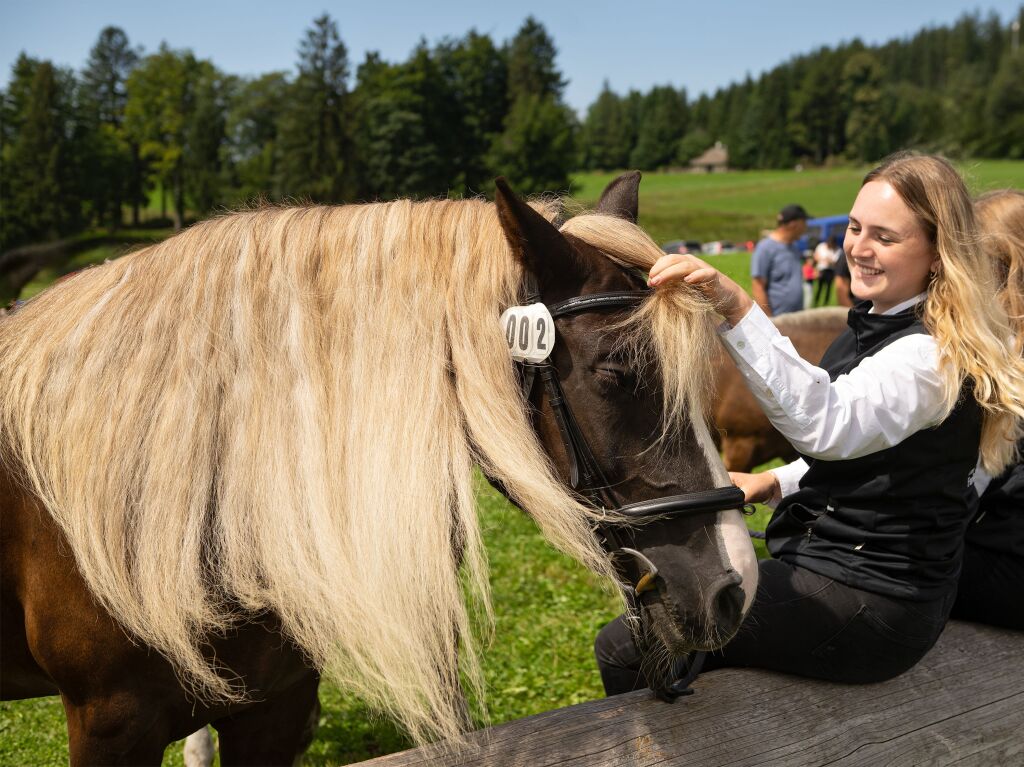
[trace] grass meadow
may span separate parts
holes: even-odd
[[[580,567],[547,546],[530,520],[482,482],[478,502],[489,556],[496,625],[483,658],[491,725],[602,697],[602,687],[591,651],[595,633],[617,613],[615,595]],[[815,216],[848,211],[865,168],[796,171],[765,171],[704,176],[647,173],[641,185],[641,223],[659,243],[672,238],[755,240],[761,229],[770,226],[775,212],[789,202],[800,202]],[[323,709],[318,735],[304,763],[308,765],[338,765],[409,747],[398,730],[328,683],[321,686]],[[68,763],[67,740],[63,711],[58,697],[0,703],[0,765],[55,765]],[[962,167],[975,193],[1008,186],[1024,188],[1024,162],[982,161]],[[749,289],[749,256],[744,252],[713,257],[713,263]],[[584,204],[592,204],[614,174],[583,174],[575,179],[576,197]],[[76,268],[119,255],[124,249],[106,245],[81,252],[76,258]],[[164,765],[182,765],[181,746],[172,744],[165,753]],[[752,529],[763,530],[769,514],[763,508],[747,521]],[[42,274],[26,293],[36,293],[59,274]],[[765,555],[762,542],[754,542],[760,556]]]
[[[757,239],[762,230],[773,226],[775,213],[788,203],[802,204],[813,217],[848,213],[868,166],[794,171],[753,171],[704,175],[680,174],[645,174],[640,187],[640,223],[658,243],[675,239],[695,239],[703,241],[723,239],[739,242]],[[1024,163],[1016,161],[983,160],[960,163],[958,167],[974,194],[1006,187],[1024,188]],[[574,196],[585,204],[595,203],[606,183],[615,177],[616,173],[587,173],[574,177]]]

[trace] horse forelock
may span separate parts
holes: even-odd
[[[635,357],[654,361],[660,374],[664,393],[664,419],[663,440],[673,440],[691,427],[697,432],[705,431],[703,414],[708,412],[711,389],[711,360],[717,345],[713,322],[715,316],[708,301],[695,289],[685,285],[655,291],[620,327],[625,345]],[[624,219],[591,213],[570,219],[562,229],[599,249],[605,256],[624,267],[647,272],[664,253],[643,230]]]
[[[256,210],[209,220],[165,242],[87,272],[40,295],[0,326],[0,428],[36,491],[64,532],[90,590],[127,630],[165,654],[188,684],[207,697],[238,697],[243,691],[207,663],[197,648],[204,634],[230,626],[242,611],[272,610],[285,631],[325,673],[400,720],[417,740],[459,737],[466,723],[458,685],[460,666],[452,637],[460,637],[463,678],[480,687],[472,624],[451,545],[458,540],[474,603],[488,611],[486,566],[474,501],[473,462],[504,484],[552,542],[601,574],[611,574],[587,523],[589,513],[561,486],[530,425],[497,320],[503,308],[520,300],[522,276],[507,247],[493,205],[473,200]]]

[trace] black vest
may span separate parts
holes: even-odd
[[[980,500],[978,514],[968,527],[966,540],[969,544],[997,552],[1008,553],[1024,558],[1024,439],[1018,445],[1019,461],[1011,465],[999,476],[993,479],[984,491]]]
[[[981,430],[981,411],[966,384],[956,406],[941,425],[917,432],[895,446],[855,459],[829,461],[804,457],[810,467],[800,482],[800,490],[782,500],[767,528],[768,548],[773,556],[863,590],[922,602],[942,596],[955,587],[961,567],[964,533],[978,498],[969,480],[977,461]],[[913,307],[894,315],[868,314],[869,302],[850,310],[847,329],[827,350],[820,364],[834,380],[898,338],[927,332]]]

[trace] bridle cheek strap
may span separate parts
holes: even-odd
[[[548,401],[564,445],[569,469],[569,486],[583,495],[597,508],[617,508],[617,504],[608,491],[609,483],[593,454],[566,399],[555,369],[548,361],[537,365],[529,364],[524,365],[531,375],[540,376]]]

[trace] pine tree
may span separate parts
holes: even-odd
[[[513,102],[522,96],[529,95],[559,100],[566,84],[555,64],[557,50],[552,39],[542,24],[530,15],[525,21],[515,36],[506,46],[506,54],[508,61],[508,78],[509,100]]]
[[[476,194],[488,185],[492,177],[486,161],[487,152],[501,131],[509,109],[508,90],[508,62],[489,37],[472,31],[458,42],[444,42],[437,47],[433,54],[446,85],[447,93],[455,105],[450,124],[440,128],[454,143],[453,172],[446,191],[463,194]]]
[[[843,95],[850,107],[846,125],[847,153],[852,159],[873,163],[888,154],[889,148],[882,87],[884,72],[878,60],[868,50],[853,54],[847,61],[843,69],[842,82]]]
[[[538,95],[528,95],[517,98],[506,121],[505,130],[492,147],[489,159],[490,165],[507,178],[510,184],[521,194],[533,194],[545,192],[564,193],[571,189],[569,174],[576,166],[576,129],[574,117],[570,109],[551,98]]]
[[[300,44],[297,77],[290,90],[278,131],[281,152],[279,168],[281,189],[286,196],[326,202],[342,201],[350,190],[347,165],[351,151],[347,108],[349,66],[346,47],[341,40],[336,23],[325,13],[316,19]]]
[[[356,121],[355,126],[361,197],[372,199],[437,196],[446,193],[448,184],[457,172],[452,159],[455,151],[450,136],[441,135],[447,120],[437,118],[439,113],[450,115],[455,110],[454,97],[446,92],[427,49],[422,45],[406,64],[389,64],[381,61],[378,55],[371,53],[360,67],[354,96]]]
[[[589,108],[582,128],[583,164],[588,169],[610,170],[625,168],[628,163],[633,144],[633,128],[627,105],[610,88],[607,79],[597,99]]]
[[[14,121],[9,144],[5,141],[0,172],[4,179],[0,248],[4,249],[28,241],[52,239],[72,233],[82,225],[81,204],[72,138],[75,128],[72,117],[74,79],[70,72],[57,70],[49,61],[36,62],[23,55],[15,66],[16,81],[4,101],[9,101]]]
[[[577,122],[574,114],[560,99],[565,84],[555,64],[557,51],[552,40],[542,25],[532,17],[528,17],[513,39],[505,47],[508,64],[508,88],[510,108],[505,120],[503,132],[495,138],[488,156],[489,164],[494,175],[505,175],[518,192],[567,191],[570,187],[569,172],[577,167]]]
[[[629,163],[631,167],[642,169],[655,169],[667,165],[675,158],[680,140],[685,133],[688,126],[688,110],[685,92],[678,91],[670,86],[653,87],[644,100],[636,145],[630,156]]]
[[[787,119],[790,139],[797,156],[806,157],[812,162],[820,164],[836,153],[839,143],[836,127],[835,113],[843,109],[839,89],[840,74],[836,66],[836,55],[824,48],[816,55],[807,60],[805,69],[792,95]]]
[[[985,121],[989,128],[983,147],[984,153],[989,156],[1013,159],[1024,159],[1024,52],[1018,51],[1005,54],[989,90],[984,109]]]
[[[197,68],[192,107],[186,119],[184,137],[186,150],[184,155],[185,189],[187,196],[197,213],[205,216],[221,202],[224,179],[222,172],[222,150],[226,142],[226,119],[232,92],[237,86],[235,79],[220,72],[209,61],[201,61]]]
[[[121,223],[123,203],[127,200],[133,205],[133,222],[137,224],[139,206],[143,196],[142,170],[138,144],[130,140],[123,128],[127,94],[126,81],[139,59],[139,52],[131,47],[123,30],[113,26],[103,29],[80,76],[83,108],[86,112],[91,146],[88,160],[90,181],[88,193],[98,219],[116,228]]]

